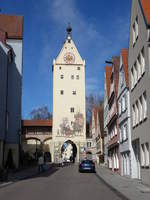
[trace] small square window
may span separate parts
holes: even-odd
[[[76,75],[76,79],[79,80],[79,75]]]
[[[60,94],[63,95],[64,93],[63,89],[62,91],[61,89]]]
[[[76,95],[76,91],[72,91],[72,94],[75,95]]]
[[[77,67],[77,70],[80,70],[80,67]]]
[[[74,79],[74,75],[71,75],[71,79]]]
[[[64,77],[64,75],[61,75],[60,78],[63,79]]]
[[[74,113],[74,108],[72,108],[74,107],[70,108],[70,112]]]

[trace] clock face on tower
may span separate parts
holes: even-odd
[[[75,57],[73,53],[69,52],[64,55],[64,59],[65,63],[69,64],[73,64],[75,61]]]

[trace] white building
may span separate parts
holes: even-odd
[[[109,109],[108,104],[109,95],[110,87],[110,80],[112,67],[110,66],[105,66],[105,72],[104,77],[105,75],[104,84],[104,130],[105,134],[104,141],[104,162],[105,166],[108,166],[108,129],[107,127],[109,114],[108,109]]]
[[[8,151],[12,150],[13,160],[15,167],[18,167],[19,161],[19,145],[21,129],[21,108],[22,86],[22,51],[23,29],[23,16],[12,16],[0,14],[0,20],[1,40],[0,47],[1,45],[0,60],[1,65],[0,70],[1,81],[0,88],[0,115],[3,119],[0,123],[0,148],[3,155],[3,165],[7,161]],[[6,57],[6,55],[11,52],[8,57],[9,61]]]
[[[128,69],[128,49],[123,49],[121,50],[120,59],[120,68],[119,73],[118,92],[118,111],[119,109],[118,115],[119,119],[120,139],[120,144],[121,164],[121,175],[125,176],[129,176],[133,178],[136,176],[134,176],[133,159],[133,151],[131,143],[131,127],[130,108],[130,97],[129,88]]]
[[[62,155],[62,148],[63,144],[68,142],[72,144],[74,148],[73,149],[74,154],[73,157],[78,161],[85,152],[86,146],[86,129],[85,94],[85,61],[81,57],[72,39],[71,32],[72,30],[70,26],[68,26],[67,31],[67,37],[59,54],[57,58],[53,62],[53,129],[52,133],[53,133],[52,139],[53,143],[52,161],[58,162]]]

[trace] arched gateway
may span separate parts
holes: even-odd
[[[82,59],[72,39],[72,34],[71,36],[72,28],[68,25],[67,32],[67,36],[62,48],[57,58],[53,62],[53,122],[52,141],[53,145],[52,162],[59,162],[62,156],[66,159],[68,158],[72,151],[74,151],[73,159],[77,162],[84,156],[84,152],[86,145],[86,131],[85,127],[86,123],[85,106],[85,60]],[[67,146],[66,152],[62,152],[65,146]],[[69,158],[72,159],[72,154]]]

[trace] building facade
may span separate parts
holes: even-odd
[[[120,140],[120,144],[121,164],[121,175],[125,176],[129,176],[133,178],[134,178],[133,158],[133,151],[131,143],[131,127],[130,108],[130,98],[129,89],[128,70],[128,49],[123,49],[121,50],[120,59],[120,67],[119,76],[118,95],[118,114],[119,120]]]
[[[129,77],[130,92],[131,118],[131,131],[132,145],[134,154],[133,154],[135,162],[135,168],[134,170],[136,178],[141,179],[145,183],[150,184],[150,153],[149,155],[150,137],[149,131],[150,129],[150,118],[149,120],[150,112],[150,79],[150,15],[149,11],[150,9],[150,5],[149,1],[145,0],[132,0],[131,16],[130,27],[129,52],[129,56],[128,60],[129,72],[130,76]]]
[[[1,76],[3,77],[0,81],[2,81],[1,84],[2,89],[1,90],[2,94],[0,102],[0,114],[3,120],[1,121],[0,130],[1,143],[0,148],[3,155],[3,163],[0,161],[1,165],[4,164],[7,160],[8,151],[10,150],[12,151],[14,166],[18,168],[19,162],[19,145],[21,130],[21,107],[22,85],[22,58],[23,24],[23,16],[12,16],[0,14],[0,23],[1,37],[2,35],[1,42],[1,62],[3,66],[1,66]],[[4,44],[9,51],[3,48],[3,44]],[[9,52],[11,53],[7,58],[7,55]]]
[[[62,156],[64,160],[68,160],[72,159],[77,162],[81,159],[83,154],[85,154],[86,148],[86,129],[85,94],[85,61],[81,57],[72,39],[71,32],[72,30],[70,26],[67,29],[67,37],[61,50],[57,58],[53,62],[53,134],[52,138],[53,142],[53,151],[52,158],[53,162],[59,162]]]
[[[105,66],[104,81],[105,81],[104,84],[104,162],[105,166],[108,166],[108,130],[107,126],[108,122],[108,102],[110,87],[110,80],[112,67],[110,66]]]
[[[109,168],[113,170],[111,171],[115,171],[119,173],[121,172],[120,159],[120,138],[119,129],[118,110],[117,100],[118,90],[119,71],[120,65],[120,58],[118,57],[113,57],[112,60],[112,68],[110,80],[110,91],[108,101],[108,121],[107,125],[108,131],[108,158]]]
[[[52,143],[52,120],[22,120],[22,128],[21,143],[21,147],[23,154],[24,155],[28,154],[29,157],[33,160],[37,160],[39,154],[42,153],[48,157],[49,157],[49,162],[51,162]]]
[[[104,109],[103,104],[99,106],[95,106],[92,111],[92,118],[91,131],[92,139],[93,149],[92,153],[93,157],[93,162],[94,160],[97,164],[104,163],[104,131],[103,126],[104,128],[103,121],[103,117]]]

